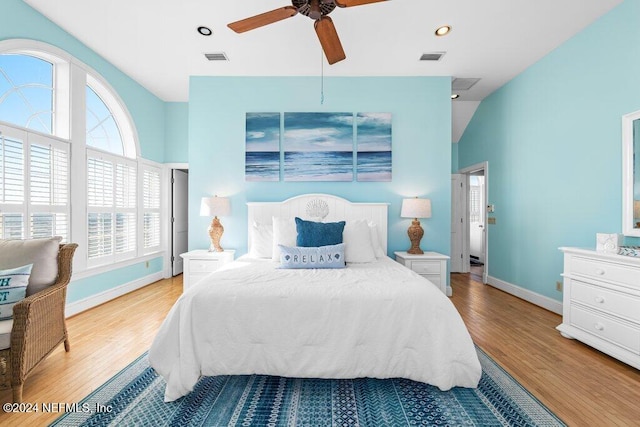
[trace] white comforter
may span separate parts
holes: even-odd
[[[166,380],[165,401],[172,401],[189,393],[201,376],[252,374],[263,374],[292,377],[343,378],[371,377],[380,378],[402,377],[435,385],[445,391],[455,386],[476,387],[481,375],[481,368],[471,339],[461,317],[447,297],[428,281],[388,258],[369,264],[349,264],[347,268],[334,270],[278,270],[275,262],[242,258],[203,279],[181,296],[168,314],[149,352],[150,365]]]

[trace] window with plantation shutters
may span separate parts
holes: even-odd
[[[64,242],[68,240],[69,232],[69,159],[68,144],[55,141],[38,141],[30,144],[29,160],[29,190],[30,194],[29,219],[29,236],[33,238],[40,238],[52,236],[61,236]]]
[[[145,252],[159,249],[160,243],[160,169],[145,166],[143,170],[143,241]]]
[[[24,153],[22,140],[7,135],[5,131],[0,134],[0,238],[9,238],[18,239],[23,238],[23,223],[24,181]]]
[[[0,238],[24,239],[63,236],[63,241],[79,243],[74,260],[74,271],[81,272],[97,267],[96,271],[109,271],[112,264],[133,265],[143,257],[161,251],[161,170],[158,164],[140,158],[135,127],[125,104],[108,81],[61,49],[34,40],[0,39]],[[72,124],[85,123],[84,132]]]
[[[137,170],[136,163],[119,157],[89,151],[87,159],[87,198],[88,212],[87,216],[88,238],[88,259],[93,260],[92,264],[99,264],[136,256],[136,195],[137,185],[136,180]]]
[[[60,236],[67,242],[69,234],[69,143],[59,141],[46,135],[36,134],[26,130],[13,129],[7,126],[0,126],[0,238],[21,239]]]

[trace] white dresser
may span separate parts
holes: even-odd
[[[183,292],[196,283],[205,276],[219,269],[221,266],[234,260],[235,250],[226,250],[223,252],[210,252],[207,250],[194,250],[180,255],[184,260],[183,283]]]
[[[564,252],[563,323],[557,327],[565,337],[577,339],[640,370],[640,258],[597,252],[590,250],[564,247],[559,249]]]
[[[444,293],[450,297],[452,294],[451,288],[447,286],[447,262],[449,256],[434,252],[426,252],[423,254],[409,254],[405,251],[394,252],[396,261],[404,265],[415,272],[426,278],[437,286]]]

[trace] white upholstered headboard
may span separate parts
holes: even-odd
[[[376,224],[380,244],[386,255],[387,251],[388,203],[353,203],[343,198],[327,194],[305,194],[290,198],[281,202],[248,202],[248,248],[251,248],[251,231],[253,223],[272,224],[272,217],[284,217],[291,218],[298,217],[308,220],[317,220],[321,217],[323,222],[345,221],[361,219],[365,219]]]

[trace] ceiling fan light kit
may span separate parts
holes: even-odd
[[[329,65],[347,59],[335,27],[331,18],[327,16],[337,7],[344,8],[380,2],[388,0],[292,0],[292,6],[287,6],[228,24],[228,27],[237,33],[242,33],[289,18],[297,14],[305,15],[314,20],[314,27],[326,58]]]

